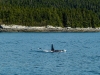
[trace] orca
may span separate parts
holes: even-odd
[[[66,50],[55,50],[53,46],[53,43],[51,46],[51,52],[66,52]]]

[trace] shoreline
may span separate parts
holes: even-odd
[[[38,27],[32,27],[17,25],[0,25],[0,32],[100,32],[100,28],[90,28],[92,27],[84,28],[74,28],[68,27],[64,28],[60,27],[54,27],[50,25],[48,25],[45,27],[46,26]]]
[[[73,28],[69,29],[65,28],[59,29],[47,29],[49,28],[41,29],[24,29],[10,28],[5,28],[1,29],[0,27],[0,32],[100,32],[100,29],[90,28],[92,29],[83,28],[85,29],[81,28],[79,29]]]

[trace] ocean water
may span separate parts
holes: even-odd
[[[100,75],[100,33],[0,33],[0,75]],[[51,48],[51,44],[54,44],[54,48],[57,49],[63,49],[68,50],[65,52],[56,52],[54,53],[49,51]]]

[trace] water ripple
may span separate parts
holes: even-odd
[[[87,71],[93,74],[95,74],[100,75],[100,72],[91,70],[92,71]]]

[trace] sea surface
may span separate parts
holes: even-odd
[[[97,33],[0,33],[0,75],[100,75],[100,34],[99,32]],[[51,44],[53,44],[55,49],[63,49],[68,50],[65,52],[50,52],[51,46]]]

